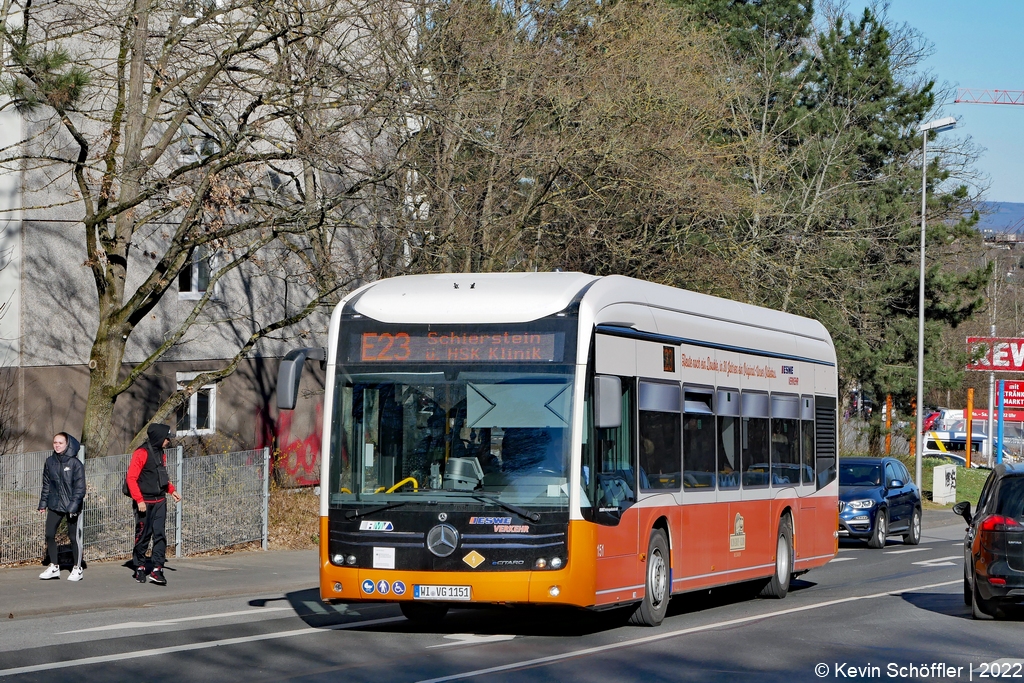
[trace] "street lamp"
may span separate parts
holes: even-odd
[[[920,491],[922,483],[923,413],[924,324],[925,296],[925,250],[926,228],[926,189],[927,145],[928,133],[932,131],[937,133],[954,128],[957,124],[955,117],[947,117],[923,123],[917,127],[923,137],[922,158],[922,190],[920,248],[918,353],[916,427],[915,482]]]

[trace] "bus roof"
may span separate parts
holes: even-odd
[[[554,314],[565,309],[586,286],[599,278],[579,273],[545,272],[541,273],[505,273],[414,275],[385,279],[369,284],[353,296],[350,304],[356,312],[381,322],[410,323],[469,324],[473,323],[526,322]]]
[[[446,274],[404,276],[372,282],[354,293],[347,299],[350,310],[382,322],[420,324],[522,323],[552,315],[563,310],[579,297],[582,305],[596,313],[615,304],[632,304],[681,313],[712,321],[721,321],[790,334],[824,342],[831,347],[831,339],[826,329],[818,321],[778,311],[617,275],[599,277],[575,272],[531,272],[527,273]],[[604,322],[601,315],[597,315],[597,322]]]

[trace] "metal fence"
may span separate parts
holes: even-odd
[[[267,547],[269,449],[190,457],[180,447],[166,451],[169,478],[184,499],[168,512],[167,527],[168,545],[177,557],[259,540]],[[82,516],[85,560],[130,556],[133,547],[134,523],[131,499],[122,494],[122,486],[130,460],[130,454],[85,459],[86,495]],[[37,514],[43,466],[51,451],[0,455],[0,565],[40,559],[44,553],[44,515]],[[68,546],[66,535],[58,538],[58,545]]]
[[[867,455],[869,451],[869,435],[870,431],[868,423],[854,419],[851,419],[843,422],[840,428],[840,454],[846,456]],[[910,449],[908,441],[902,433],[898,433],[894,432],[891,439],[891,455],[898,456],[908,455]],[[880,436],[880,447],[884,452],[885,435]]]
[[[267,541],[268,481],[269,450],[256,450],[181,459],[179,473],[183,495],[189,497],[178,505],[180,522],[176,539],[182,554],[192,554],[241,543],[261,540],[265,550]]]

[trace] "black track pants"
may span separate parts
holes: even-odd
[[[50,564],[58,564],[58,550],[55,538],[57,528],[62,519],[67,518],[68,534],[70,538],[74,559],[74,566],[80,568],[82,563],[83,539],[83,531],[79,515],[71,515],[48,509],[46,521],[45,536]]]
[[[146,562],[146,552],[151,538],[153,546],[151,559],[153,568],[162,568],[165,562],[166,547],[167,543],[165,532],[167,506],[165,498],[158,502],[148,503],[146,512],[140,512],[136,506],[135,512],[136,528],[133,558],[136,566],[144,566]]]

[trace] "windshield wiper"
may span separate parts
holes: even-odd
[[[475,493],[473,497],[484,502],[491,502],[508,511],[535,522],[539,522],[541,518],[540,514],[536,512],[532,512],[511,504],[503,502],[497,499],[496,495],[489,495],[485,493]]]
[[[360,510],[350,510],[345,513],[345,518],[349,520],[353,520],[363,516],[370,515],[375,513],[405,505],[409,501],[400,501],[373,508]]]

